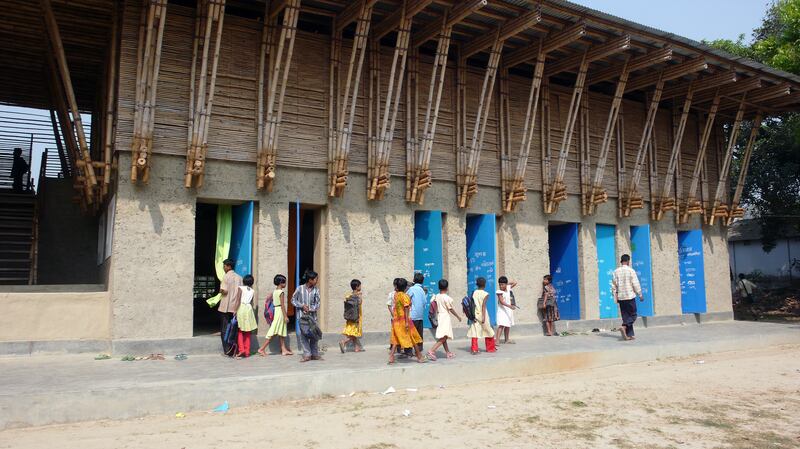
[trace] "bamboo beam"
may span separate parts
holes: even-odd
[[[676,210],[675,198],[670,194],[672,185],[675,178],[676,170],[678,166],[682,142],[695,90],[694,85],[690,85],[686,92],[682,110],[678,124],[674,131],[673,143],[667,168],[665,180],[659,196],[657,197],[652,193],[651,203],[653,204],[651,213],[654,220],[658,221],[662,219],[665,212],[669,210]]]
[[[544,75],[547,78],[562,72],[567,71],[580,66],[584,59],[590,63],[622,51],[627,50],[630,46],[630,35],[624,35],[600,44],[593,45],[584,52],[567,57],[548,65]]]
[[[265,189],[270,193],[273,188],[277,164],[278,142],[280,132],[286,87],[288,83],[288,76],[290,72],[298,20],[300,12],[300,0],[289,0],[283,8],[284,14],[280,28],[273,32],[268,24],[270,19],[266,16],[262,30],[262,43],[259,64],[259,120],[264,117],[265,123],[259,122],[261,134],[258,140],[260,144],[257,153],[257,189]],[[269,81],[267,93],[266,113],[261,109],[263,102],[262,94],[264,82],[263,68],[269,56]]]
[[[411,161],[407,161],[409,170],[406,197],[407,201],[423,205],[425,192],[432,185],[432,176],[429,167],[438,121],[442,95],[444,88],[448,54],[453,26],[447,13],[443,18],[430,80],[422,132],[419,136],[417,122],[415,118],[418,109],[414,107],[413,113],[408,105],[408,120],[413,120],[414,127],[406,125],[409,130],[414,129],[410,141],[406,144],[411,146]],[[410,100],[407,104],[411,104]]]
[[[719,89],[709,90],[695,96],[694,103],[696,105],[714,101],[717,96],[721,97],[728,97],[742,94],[758,88],[762,87],[762,81],[758,78],[749,78],[739,80],[735,83],[729,84],[719,87]]]
[[[331,86],[332,91],[330,98],[334,105],[332,125],[336,127],[330,131],[329,148],[329,197],[341,197],[347,184],[348,172],[348,158],[351,145],[356,106],[363,64],[366,55],[372,12],[373,0],[364,0],[355,4],[359,6],[356,30],[347,68],[347,73],[343,81],[339,73],[342,43],[341,28],[338,22],[334,20],[334,29],[339,30],[332,39],[331,66]]]
[[[622,64],[613,66],[590,73],[586,80],[590,85],[610,80],[621,77],[623,71],[627,70],[628,74],[648,67],[655,64],[668,61],[672,59],[673,53],[671,47],[665,47],[637,57],[628,59]]]
[[[372,10],[372,9],[377,2],[377,0],[356,0],[354,1],[350,1],[347,5],[334,19],[334,27],[335,33],[339,33],[352,22],[358,20],[362,15],[364,9]]]
[[[476,38],[463,47],[460,57],[467,58],[490,47],[493,47],[493,42],[502,42],[528,28],[540,22],[541,18],[541,10],[538,6],[536,9],[530,10],[526,13],[509,20],[499,27],[497,29],[495,33],[487,33]]]
[[[752,125],[751,131],[742,157],[738,179],[734,193],[730,205],[725,212],[727,212],[726,219],[726,224],[731,225],[735,218],[744,218],[744,210],[740,206],[740,202],[744,187],[755,142],[762,123],[762,112],[758,111]]]
[[[474,12],[479,10],[487,5],[487,0],[467,0],[459,2],[449,10],[445,16],[444,28],[451,28],[458,23]],[[441,33],[442,25],[435,20],[430,22],[414,34],[411,41],[411,48],[417,48],[429,40],[436,38]]]
[[[382,20],[373,27],[372,39],[379,40],[391,32],[400,28],[403,21],[408,17],[412,17],[423,10],[435,0],[407,0],[405,3],[405,8],[401,8],[397,9]]]
[[[582,21],[561,30],[546,38],[544,48],[540,49],[538,45],[532,45],[524,46],[508,54],[503,61],[503,65],[509,69],[520,64],[535,60],[542,49],[545,55],[548,53],[571,43],[583,37],[586,33],[586,23]]]
[[[290,0],[265,0],[265,6],[269,4],[268,13],[265,19],[265,23],[269,21],[273,20],[290,4]]]
[[[716,90],[715,96],[710,109],[707,115],[706,120],[701,137],[691,179],[690,186],[686,194],[685,200],[678,210],[677,219],[678,224],[687,223],[690,215],[703,212],[702,205],[696,199],[697,189],[700,177],[700,172],[704,163],[707,148],[713,128],[719,105],[720,99],[719,93],[725,88],[723,87]]]
[[[587,50],[584,54],[583,60],[580,65],[573,92],[569,109],[567,115],[567,122],[563,133],[561,146],[559,154],[555,176],[552,183],[543,192],[543,206],[545,214],[552,214],[557,212],[559,203],[567,198],[566,187],[563,181],[570,147],[573,136],[573,132],[581,107],[589,61],[588,57],[589,51]]]
[[[715,218],[727,218],[728,214],[728,205],[721,205],[732,159],[733,154],[741,128],[740,126],[742,121],[745,108],[745,99],[746,95],[743,94],[737,114],[729,135],[727,147],[718,176],[718,181],[716,191],[708,214],[707,221],[709,225],[714,225]],[[754,128],[754,132],[751,132],[750,138],[747,145],[749,146],[753,144],[757,135],[757,129]]]
[[[735,72],[729,71],[713,75],[697,78],[680,85],[665,90],[661,100],[664,101],[675,98],[685,98],[690,88],[695,93],[711,89],[715,89],[723,85],[738,82],[740,79]]]
[[[758,108],[764,103],[774,99],[789,96],[791,93],[791,86],[787,83],[782,83],[782,84],[760,88],[748,92],[747,97],[747,105]],[[738,101],[727,96],[723,96],[723,100],[720,105],[720,110],[726,110],[738,106]]]
[[[704,58],[696,58],[682,63],[671,66],[662,70],[638,76],[629,80],[625,92],[629,92],[641,89],[657,83],[660,80],[665,82],[692,73],[707,69],[708,65]]]
[[[639,144],[635,164],[627,188],[619,194],[619,205],[620,217],[629,217],[633,209],[639,209],[643,207],[643,201],[638,191],[638,187],[645,160],[646,153],[652,139],[654,126],[664,82],[663,78],[657,80],[655,89],[650,100],[650,104],[645,122],[645,124]]]
[[[197,35],[197,44],[202,51],[199,70],[194,70],[197,78],[190,81],[193,87],[197,83],[197,91],[193,93],[192,97],[195,101],[193,108],[193,116],[190,121],[190,129],[191,139],[187,153],[185,180],[184,184],[186,188],[202,188],[204,181],[206,156],[208,143],[208,133],[213,106],[225,10],[225,0],[198,0],[198,8],[203,8],[204,14],[201,28],[203,33]],[[197,66],[198,61],[194,57],[193,66]],[[208,72],[209,58],[211,63],[210,75]],[[209,56],[213,39],[213,53]]]
[[[770,102],[770,107],[774,108],[775,107],[781,107],[791,105],[800,102],[800,92],[794,92],[784,98],[778,99]]]
[[[45,24],[45,30],[47,34],[60,79],[59,86],[65,98],[73,128],[76,133],[80,160],[84,163],[80,165],[86,181],[86,202],[90,204],[94,202],[94,188],[97,184],[97,180],[93,166],[90,151],[88,146],[79,108],[76,100],[72,82],[63,44],[57,22],[53,13],[50,0],[40,0]]]

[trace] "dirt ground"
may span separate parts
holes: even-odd
[[[468,448],[487,447],[596,448],[800,448],[800,345],[762,350],[722,353],[682,359],[671,359],[569,373],[522,378],[504,379],[471,385],[444,385],[434,388],[383,395],[377,393],[277,403],[242,409],[233,408],[225,414],[208,412],[186,413],[186,417],[158,416],[126,421],[105,421],[0,431],[0,448],[187,448],[299,447],[312,448]]]

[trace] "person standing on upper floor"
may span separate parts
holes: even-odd
[[[418,334],[422,339],[424,330],[423,327],[423,322],[425,311],[425,306],[427,302],[427,296],[422,285],[424,281],[424,275],[418,272],[413,275],[413,285],[408,289],[407,293],[411,300],[411,304],[410,317]],[[423,352],[423,344],[421,341],[417,346],[418,351]]]
[[[226,258],[223,262],[223,270],[225,273],[221,281],[220,292],[222,296],[218,306],[218,311],[220,315],[221,335],[223,351],[225,355],[234,356],[231,345],[226,342],[225,334],[228,326],[238,309],[240,304],[240,291],[239,287],[243,286],[242,277],[234,271],[235,261]]]
[[[292,297],[291,301],[296,310],[296,318],[299,322],[299,328],[298,339],[303,352],[303,357],[300,362],[306,362],[310,360],[323,360],[319,353],[318,343],[319,339],[316,330],[318,330],[317,321],[317,312],[320,306],[321,301],[318,286],[318,273],[309,270],[305,274],[306,283],[297,287]]]
[[[10,176],[13,182],[12,186],[15,193],[23,193],[24,189],[24,176],[29,170],[29,166],[26,160],[22,156],[22,148],[14,148],[12,167]]]
[[[631,257],[627,254],[623,254],[620,260],[620,265],[614,272],[612,278],[612,292],[614,299],[619,305],[622,322],[620,330],[624,340],[635,340],[634,324],[637,318],[637,308],[635,300],[638,296],[640,301],[644,301],[642,294],[639,280],[637,274],[630,265]]]

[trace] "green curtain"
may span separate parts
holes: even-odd
[[[223,261],[228,257],[230,249],[232,230],[232,207],[229,205],[219,205],[217,213],[217,230],[215,260],[215,271],[219,280],[222,281],[224,274],[223,265]],[[211,308],[216,307],[221,300],[221,294],[219,293],[206,301]]]

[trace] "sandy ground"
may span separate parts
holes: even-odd
[[[126,421],[105,421],[0,431],[0,448],[242,448],[246,447],[419,448],[537,447],[551,448],[800,448],[800,345],[769,349],[724,353],[681,359],[670,359],[570,373],[507,379],[471,385],[448,385],[445,378],[439,388],[402,391],[389,395],[369,394],[276,403],[222,413],[191,413],[184,417],[158,416]]]

